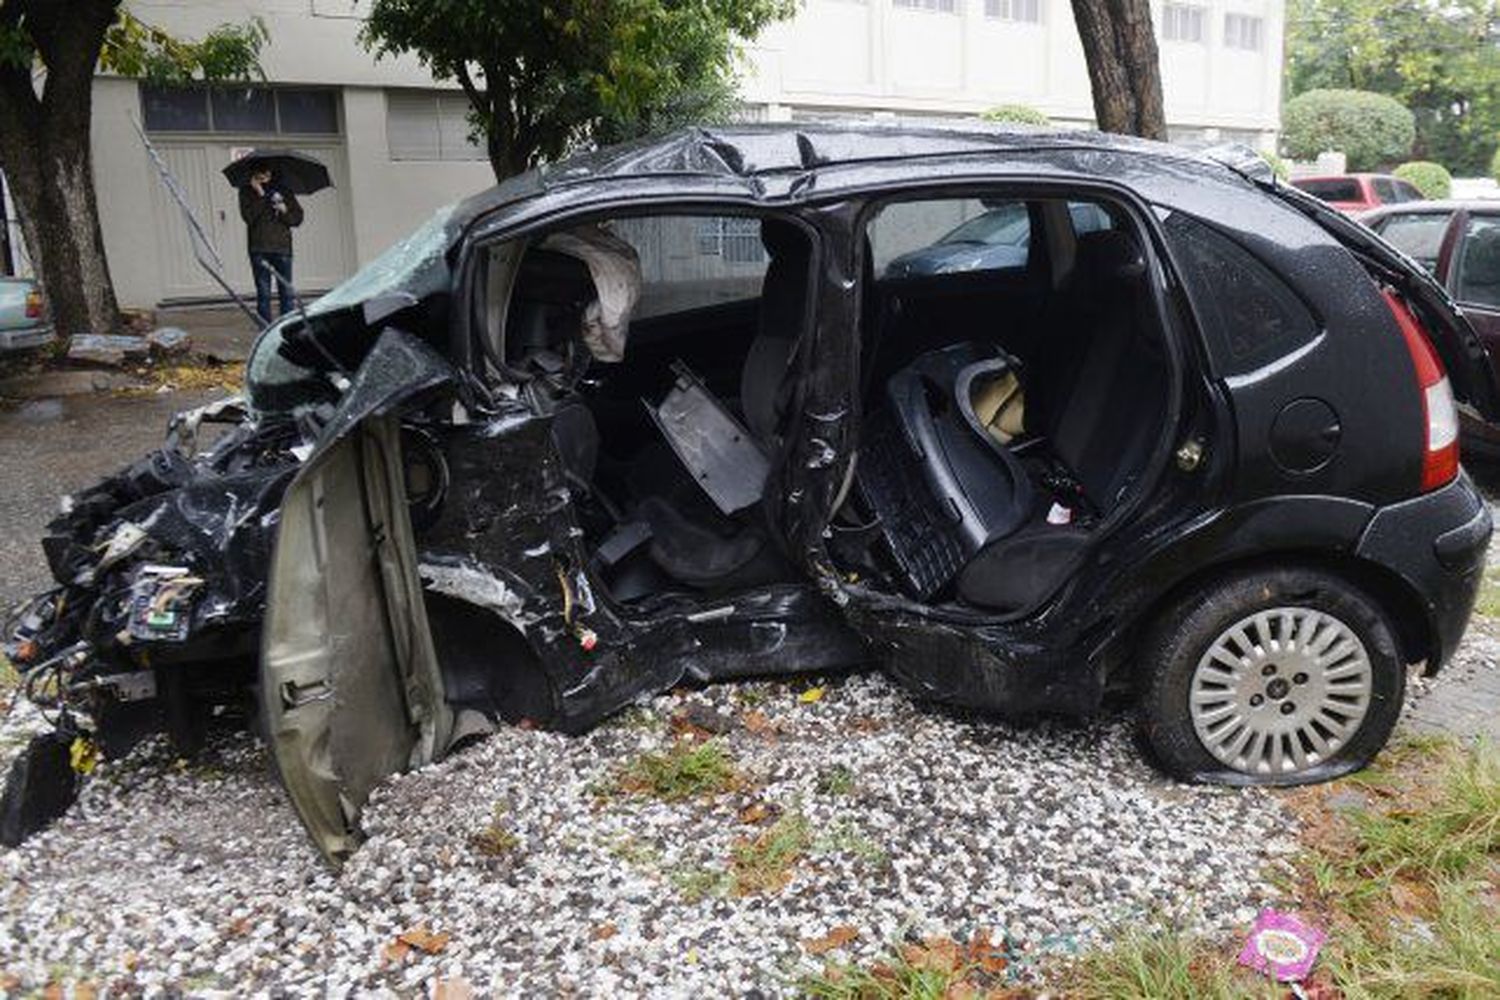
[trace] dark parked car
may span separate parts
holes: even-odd
[[[1359,220],[1427,269],[1454,298],[1490,354],[1490,363],[1500,378],[1500,290],[1500,201],[1423,201],[1384,208],[1359,216]],[[1466,408],[1459,411],[1462,441],[1466,451],[1492,460],[1500,459],[1500,427]]]
[[[686,682],[881,665],[923,699],[1010,714],[1095,712],[1112,694],[1134,699],[1151,753],[1174,776],[1246,785],[1321,781],[1363,767],[1384,744],[1400,711],[1408,663],[1438,670],[1458,643],[1476,594],[1491,526],[1489,510],[1459,468],[1453,396],[1495,412],[1496,386],[1472,331],[1429,277],[1363,228],[1238,159],[1233,166],[1160,145],[1095,135],[925,128],[742,128],[686,132],[518,176],[446,213],[308,310],[268,329],[249,360],[244,421],[199,459],[182,443],[211,412],[180,421],[176,445],[76,499],[45,543],[62,589],[33,604],[23,667],[93,714],[106,741],[158,710],[180,735],[234,684],[254,683],[263,725],[291,798],[320,847],[337,860],[357,845],[359,811],[375,784],[505,720],[579,731],[644,695]],[[951,273],[877,276],[909,233],[937,232],[999,200],[1025,206],[1025,260]],[[1080,233],[1076,205],[1090,205],[1106,223]]]
[[[1356,214],[1382,206],[1422,200],[1422,195],[1413,184],[1391,175],[1362,174],[1332,175],[1297,178],[1291,181],[1292,185],[1346,213]]]
[[[882,272],[882,277],[896,277],[978,270],[992,270],[1025,265],[1030,235],[1030,222],[1026,202],[1008,201],[988,208],[982,213],[966,220],[931,244],[903,254],[890,261]],[[1074,230],[1079,235],[1110,226],[1109,217],[1093,203],[1077,203],[1069,206]]]

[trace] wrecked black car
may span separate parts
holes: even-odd
[[[1364,766],[1385,742],[1399,712],[1407,664],[1441,667],[1462,634],[1478,587],[1491,516],[1458,464],[1455,402],[1493,416],[1498,398],[1483,349],[1443,292],[1399,252],[1247,162],[1095,134],[972,128],[701,129],[584,156],[515,178],[441,215],[334,292],[264,332],[251,356],[243,406],[185,415],[164,451],[75,499],[44,542],[60,587],[28,605],[10,644],[35,699],[63,709],[113,753],[156,725],[190,748],[205,719],[248,691],[293,802],[322,851],[339,860],[357,846],[360,808],[377,782],[504,722],[581,731],[636,699],[682,682],[880,665],[926,700],[1009,714],[1094,712],[1112,692],[1134,700],[1152,756],[1183,779],[1278,784],[1321,780]],[[971,219],[1010,218],[1013,254],[941,255],[943,266],[913,267]],[[195,455],[189,442],[216,421],[229,428]]]

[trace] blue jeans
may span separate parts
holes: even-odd
[[[288,254],[251,251],[249,255],[256,289],[256,311],[264,323],[270,324],[272,318],[271,309],[272,285],[277,285],[279,312],[283,316],[295,308],[291,289],[292,273],[292,255]],[[261,262],[268,262],[284,280],[278,281]]]

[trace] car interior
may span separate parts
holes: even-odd
[[[930,604],[951,603],[1002,615],[1032,608],[1067,577],[1094,531],[1131,495],[1162,438],[1169,370],[1142,245],[1126,215],[1107,204],[1056,199],[986,200],[948,198],[883,204],[865,226],[861,311],[863,419],[859,450],[831,528],[830,553],[850,578]],[[665,594],[715,596],[800,579],[775,539],[762,497],[782,447],[799,363],[798,345],[810,327],[816,261],[814,236],[799,223],[776,216],[655,215],[619,217],[496,246],[489,255],[486,318],[495,366],[554,419],[554,432],[598,578],[619,603]],[[985,213],[1005,213],[1008,226],[972,225],[970,231],[1005,231],[1006,252],[993,254],[944,237]]]

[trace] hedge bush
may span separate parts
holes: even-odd
[[[1429,161],[1410,161],[1400,165],[1393,172],[1396,177],[1407,181],[1417,188],[1426,199],[1437,200],[1449,198],[1452,186],[1452,177],[1449,171],[1440,164]]]
[[[1276,153],[1262,150],[1260,154],[1270,167],[1274,176],[1280,181],[1287,181],[1290,177],[1290,168],[1287,162]]]
[[[1390,97],[1366,91],[1328,89],[1308,91],[1288,101],[1283,111],[1283,141],[1286,152],[1295,159],[1313,159],[1324,151],[1344,152],[1350,171],[1371,170],[1406,157],[1415,138],[1414,117],[1410,111]]]
[[[1500,149],[1497,149],[1491,161],[1490,168],[1491,175],[1498,181],[1500,181]]]
[[[980,117],[987,121],[1046,126],[1051,124],[1049,117],[1038,110],[1029,106],[1017,104],[1006,104],[991,108],[981,113]]]

